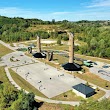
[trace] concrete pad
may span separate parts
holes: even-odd
[[[43,94],[49,98],[51,98],[63,93],[67,91],[72,89],[72,85],[73,86],[82,82],[85,82],[77,78],[74,78],[73,76],[63,72],[64,71],[58,71],[57,69],[45,64],[41,62],[40,62],[38,63],[27,65],[22,66],[13,68],[12,69],[16,72],[23,78],[29,82],[31,84],[37,89],[43,93]]]

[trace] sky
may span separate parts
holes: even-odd
[[[55,21],[66,20],[72,21],[87,20],[110,20],[110,0],[0,0],[0,14],[1,16],[14,17],[32,18],[42,19],[43,20],[47,20],[51,21],[53,19],[57,20]]]

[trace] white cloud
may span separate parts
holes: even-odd
[[[100,9],[96,8],[98,9],[91,8],[87,10],[77,11],[65,12],[67,11],[59,12],[61,11],[57,12],[39,12],[35,10],[27,9],[29,10],[13,7],[3,7],[5,8],[0,8],[0,15],[5,16],[12,17],[16,17],[31,18],[36,18],[44,20],[53,20],[51,19],[60,20],[68,20],[72,21],[85,20],[109,20],[110,18],[110,12],[105,10],[106,9]]]
[[[106,12],[105,10],[101,10],[95,9],[97,10],[93,9],[89,9],[91,10],[78,11],[72,12],[55,12],[51,14],[55,15],[55,18],[64,19],[62,20],[66,19],[71,21],[86,20],[109,20],[110,18],[110,12]]]
[[[91,4],[87,6],[88,8],[101,7],[109,7],[110,5],[110,0],[93,0]]]
[[[35,12],[31,10],[26,10],[14,7],[2,7],[4,8],[0,8],[0,15],[11,17],[22,17],[26,18],[30,17],[34,18],[34,15],[35,17],[37,13],[39,16],[39,12]]]
[[[54,12],[51,14],[56,15],[62,15],[74,13],[72,12]]]

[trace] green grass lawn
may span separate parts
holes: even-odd
[[[1,44],[0,45],[0,57],[1,57],[9,53],[14,52]]]
[[[67,62],[68,62],[68,58],[65,57],[61,55],[54,54],[53,59],[55,61],[59,63],[59,64],[63,64]]]
[[[53,98],[51,99],[57,100],[70,101],[78,101],[83,100],[83,98],[79,96],[77,96],[74,92],[73,93],[71,89],[70,91],[68,91]]]
[[[0,67],[0,81],[3,82],[9,82],[7,77],[5,71],[4,67]]]

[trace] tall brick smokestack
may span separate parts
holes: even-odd
[[[80,67],[78,63],[77,65],[74,61],[74,35],[72,33],[68,32],[67,33],[69,36],[69,62],[62,65],[62,66],[65,70],[72,71],[80,71],[81,69],[81,65]]]
[[[37,52],[41,52],[41,41],[39,36],[37,36]]]
[[[68,32],[67,34],[69,35],[69,63],[73,63],[74,61],[74,35],[72,33]]]

